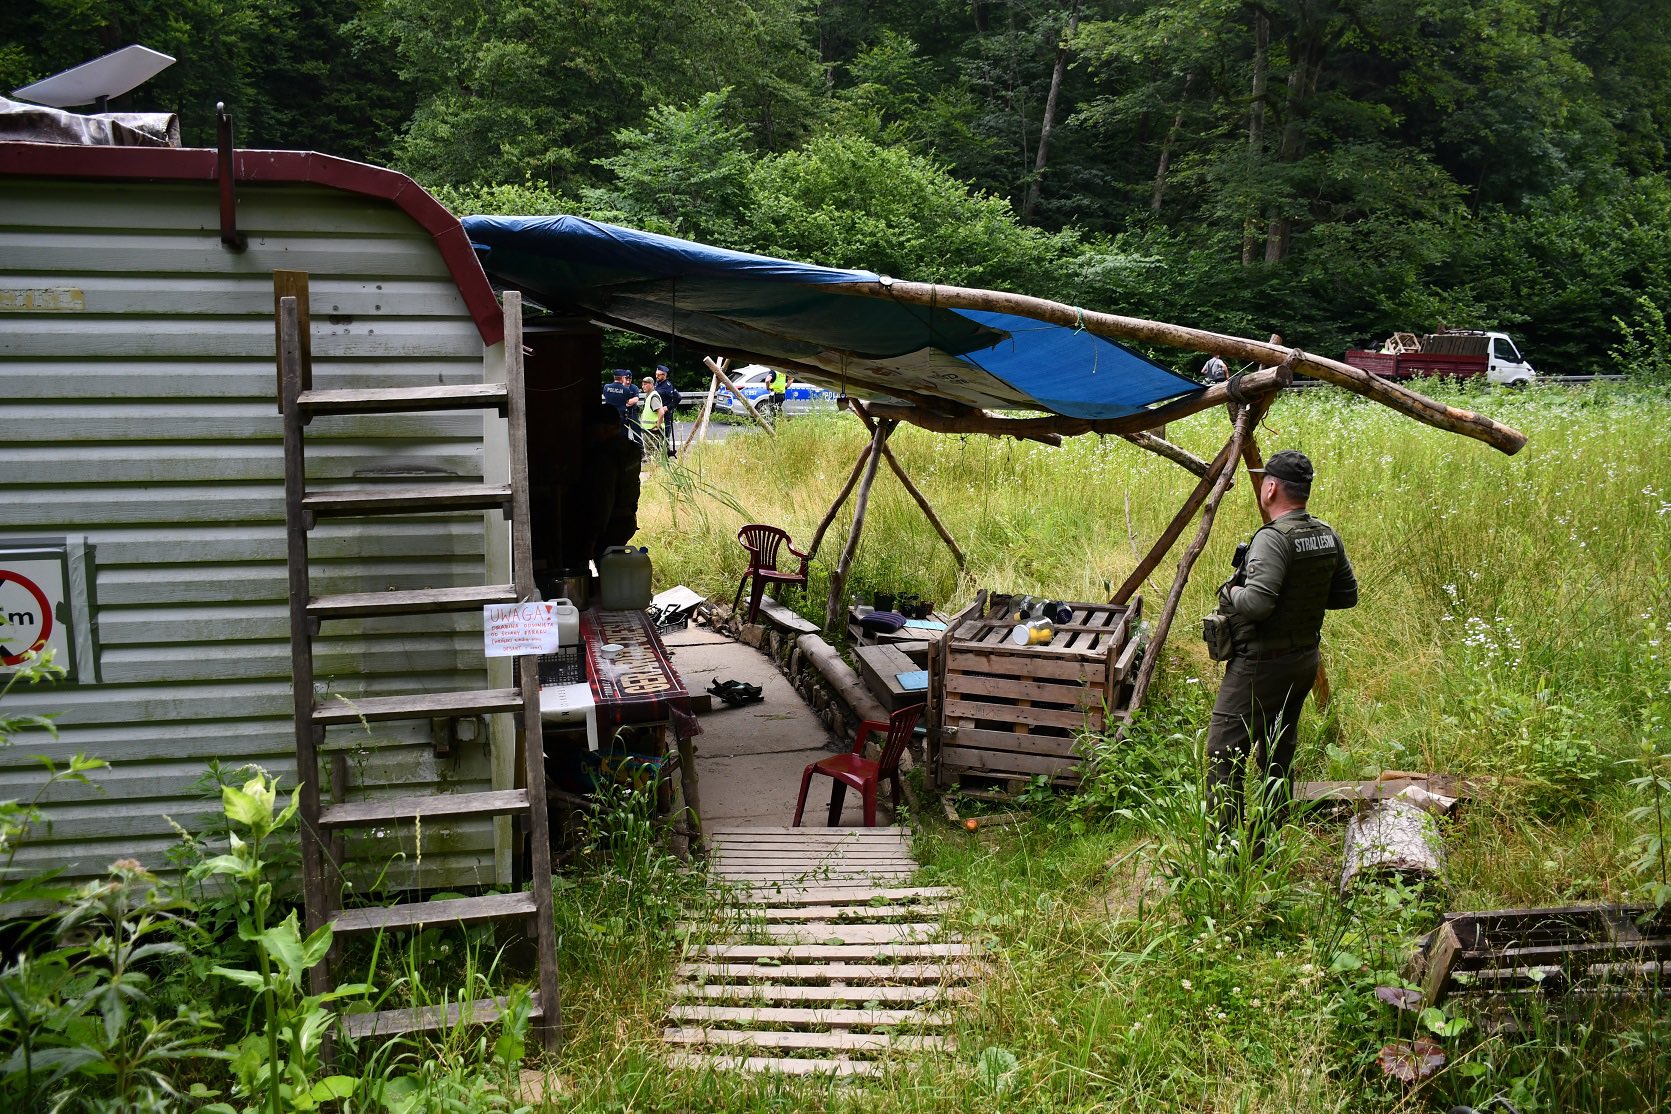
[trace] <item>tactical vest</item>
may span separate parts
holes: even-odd
[[[1289,561],[1286,575],[1273,610],[1266,619],[1253,625],[1253,650],[1259,653],[1315,645],[1319,640],[1334,574],[1340,560],[1341,544],[1338,535],[1325,523],[1307,514],[1282,518],[1261,528],[1275,531],[1282,537],[1289,550]]]

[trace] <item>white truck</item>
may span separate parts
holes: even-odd
[[[1506,332],[1448,330],[1420,337],[1410,333],[1396,333],[1377,351],[1353,349],[1346,353],[1344,362],[1388,379],[1407,379],[1417,377],[1447,377],[1463,379],[1484,376],[1492,383],[1518,388],[1527,386],[1537,374]]]

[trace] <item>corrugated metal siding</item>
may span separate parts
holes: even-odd
[[[305,186],[241,186],[238,220],[250,249],[236,254],[220,246],[214,186],[0,180],[0,289],[72,288],[81,291],[81,311],[0,314],[0,500],[0,539],[83,536],[95,547],[100,682],[13,694],[8,711],[59,711],[60,738],[29,734],[0,759],[0,797],[32,797],[43,779],[32,755],[97,754],[113,764],[95,777],[100,789],[60,786],[46,794],[51,827],[20,854],[20,865],[63,868],[73,876],[98,875],[112,859],[136,854],[157,865],[177,839],[168,818],[194,831],[217,806],[202,795],[207,766],[254,763],[296,784],[290,712],[281,429],[276,411],[271,271],[309,271],[316,387],[473,382],[483,379],[483,342],[430,236],[391,203]],[[478,616],[433,616],[327,623],[315,650],[316,675],[328,694],[347,696],[485,685]],[[484,583],[482,517],[474,515],[324,524],[312,541],[316,593]],[[311,481],[482,477],[484,419],[468,415],[319,418],[308,433]],[[332,730],[326,747],[349,752],[350,784],[488,788],[490,759],[478,745],[437,760],[424,722]],[[367,869],[407,883],[421,861],[424,885],[493,881],[492,826],[455,823],[425,827],[421,849],[407,832],[371,836],[354,847]]]

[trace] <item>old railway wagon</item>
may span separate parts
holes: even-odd
[[[195,830],[219,807],[204,775],[255,763],[295,786],[280,419],[275,394],[274,270],[308,272],[315,386],[452,384],[503,378],[500,308],[458,222],[408,178],[386,170],[305,152],[233,151],[237,248],[223,244],[216,151],[0,143],[0,487],[0,607],[16,621],[0,631],[6,662],[52,617],[51,643],[72,674],[54,686],[13,691],[0,711],[58,713],[59,739],[31,731],[0,755],[0,798],[34,796],[44,776],[33,756],[84,753],[109,760],[93,787],[55,786],[44,798],[50,829],[36,832],[16,864],[93,877],[123,855],[160,867],[178,838],[168,818]],[[470,514],[323,523],[311,538],[314,592],[356,592],[507,581],[503,519]],[[479,616],[442,615],[329,622],[315,646],[317,687],[340,697],[486,687]],[[469,481],[502,449],[503,419],[471,413],[318,418],[308,433],[310,481]],[[515,755],[505,716],[494,720],[376,723],[359,732],[332,731],[328,747],[348,750],[348,782],[387,785],[390,792],[509,788]],[[390,866],[395,884],[462,885],[509,879],[509,825],[453,820],[395,833],[371,832],[346,849],[368,875]]]

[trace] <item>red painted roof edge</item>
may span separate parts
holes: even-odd
[[[503,316],[491,286],[457,218],[407,176],[393,170],[309,151],[237,150],[236,173],[239,182],[313,184],[393,202],[431,235],[486,345],[503,340]],[[209,149],[119,147],[0,142],[0,175],[158,181],[216,181],[216,151]]]

